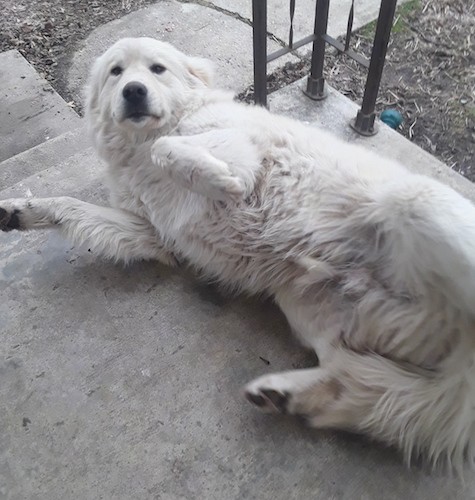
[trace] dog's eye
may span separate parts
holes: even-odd
[[[159,64],[154,64],[150,67],[150,71],[156,74],[160,74],[164,72],[166,69],[163,65]]]
[[[116,66],[112,68],[110,72],[112,75],[117,76],[121,74],[123,70],[122,69],[120,66]]]

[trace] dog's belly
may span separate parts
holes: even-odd
[[[301,256],[313,256],[322,251],[318,242],[326,237],[320,226],[339,226],[341,218],[354,207],[347,207],[337,198],[338,210],[333,211],[332,217],[320,215],[322,208],[327,211],[333,194],[341,192],[341,186],[335,185],[333,169],[326,169],[323,162],[316,166],[313,159],[295,154],[290,159],[287,151],[276,147],[270,148],[250,196],[238,204],[214,201],[178,185],[167,177],[156,177],[157,168],[143,161],[138,167],[125,169],[121,176],[115,175],[115,184],[112,188],[116,196],[116,204],[150,221],[160,236],[169,247],[207,275],[229,286],[254,293],[271,292],[297,278],[306,272],[298,262]],[[341,181],[347,185],[347,175]]]
[[[284,257],[284,246],[278,249],[267,235],[266,209],[260,203],[250,206],[250,199],[237,204],[214,201],[179,186],[167,178],[152,181],[137,168],[132,174],[121,179],[112,186],[116,206],[132,212],[148,220],[157,230],[159,236],[169,248],[207,276],[217,280],[229,287],[259,293],[270,289],[278,277],[279,283],[290,278],[296,267],[292,260]]]

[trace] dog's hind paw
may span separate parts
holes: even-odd
[[[271,389],[262,389],[257,392],[245,391],[245,396],[247,400],[256,406],[262,411],[270,413],[278,413],[287,414],[287,406],[289,394]]]
[[[245,387],[244,392],[246,399],[261,410],[267,412],[287,414],[302,417],[312,426],[320,426],[326,412],[331,410],[333,403],[339,399],[344,390],[342,384],[328,372],[320,368],[313,368],[265,375],[251,382]]]
[[[280,413],[285,414],[289,413],[288,409],[289,401],[291,395],[290,391],[283,387],[279,387],[279,382],[278,375],[267,375],[248,384],[244,389],[244,395],[246,399],[261,410],[267,413]]]

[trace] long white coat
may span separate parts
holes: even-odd
[[[118,260],[157,259],[171,265],[176,259],[188,262],[207,277],[235,290],[274,296],[297,336],[318,353],[319,368],[267,375],[246,386],[247,399],[262,409],[304,415],[313,426],[350,429],[401,447],[407,460],[422,453],[432,464],[445,463],[460,469],[465,458],[473,458],[475,437],[475,207],[451,189],[431,179],[411,174],[402,166],[358,146],[346,144],[330,134],[258,108],[234,102],[229,94],[211,88],[212,72],[208,61],[187,57],[169,45],[147,38],[121,40],[100,57],[93,68],[88,94],[87,117],[98,152],[107,163],[112,208],[95,206],[69,197],[0,201],[0,228],[6,230],[55,226],[76,243],[85,243],[95,252]]]

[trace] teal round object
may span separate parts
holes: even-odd
[[[381,121],[386,124],[393,129],[397,129],[401,124],[403,122],[403,118],[400,112],[394,109],[387,109],[382,112],[380,116]]]

